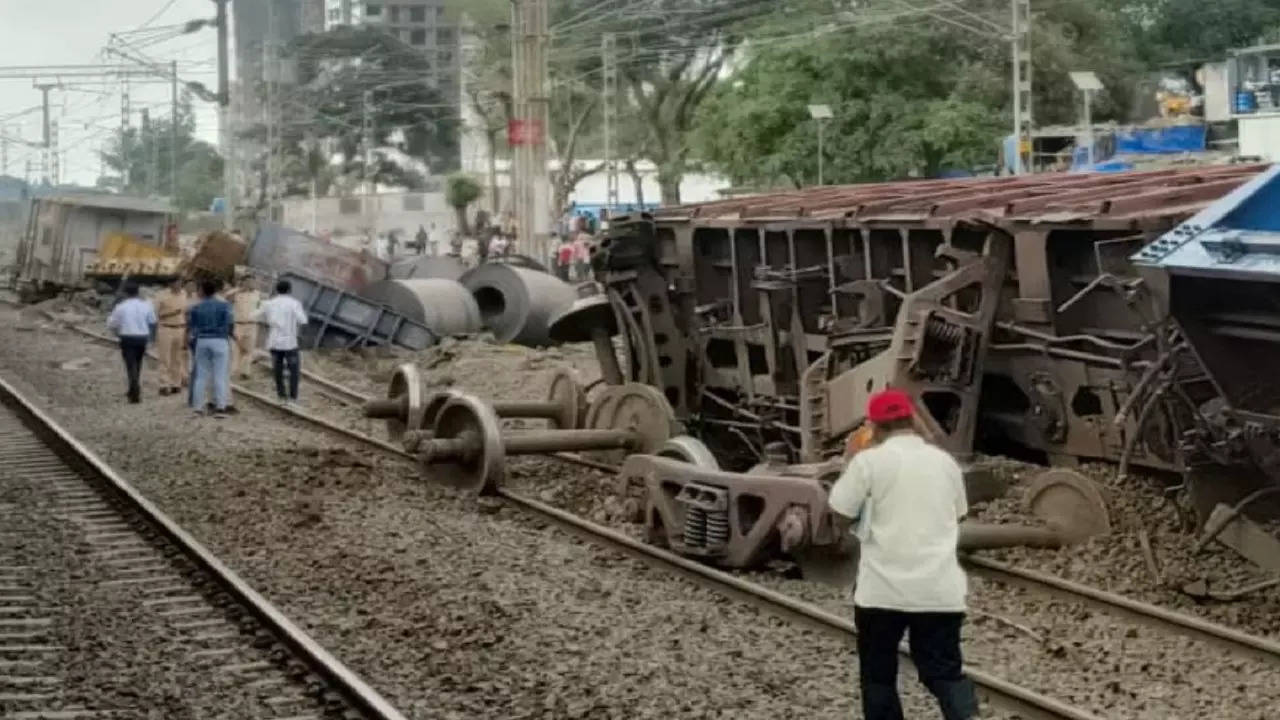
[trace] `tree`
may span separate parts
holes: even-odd
[[[857,15],[837,32],[805,33],[785,42],[747,41],[737,70],[721,80],[699,112],[694,142],[697,153],[741,183],[801,185],[817,180],[817,130],[806,109],[809,104],[830,104],[836,117],[825,128],[827,177],[838,182],[862,182],[907,177],[929,177],[948,169],[967,169],[994,161],[999,141],[1012,126],[1008,43],[1000,39],[997,19],[985,25],[971,17],[927,14],[891,21],[872,21],[881,16]],[[1062,0],[1037,12],[1032,45],[1036,70],[1034,112],[1039,125],[1076,122],[1080,99],[1066,75],[1070,70],[1097,69],[1108,89],[1095,98],[1095,119],[1128,121],[1133,90],[1142,69],[1122,24],[1110,9],[1092,0]],[[986,0],[965,6],[992,18],[1001,18],[999,0]]]
[[[117,130],[100,157],[110,174],[96,181],[99,187],[133,195],[168,195],[174,185],[171,161],[174,157],[174,121],[168,117],[152,119],[146,126]],[[175,204],[182,210],[209,210],[214,198],[222,194],[223,161],[214,146],[195,138],[196,127],[191,98],[185,95],[179,102],[176,132],[177,171]]]
[[[341,28],[323,34],[302,36],[291,44],[287,54],[297,65],[297,84],[283,89],[286,118],[302,112],[305,121],[283,123],[280,143],[284,145],[289,167],[305,172],[291,178],[294,191],[317,180],[318,167],[312,156],[322,144],[335,149],[339,158],[338,171],[342,176],[363,178],[379,184],[420,190],[425,181],[423,170],[438,173],[458,168],[457,112],[430,80],[432,63],[423,53],[376,28]],[[373,142],[366,148],[364,121],[368,117]],[[398,154],[422,163],[422,170],[405,163]],[[373,161],[369,167],[364,166],[366,151]]]
[[[467,214],[468,206],[483,195],[483,185],[471,176],[463,173],[454,173],[446,178],[445,189],[446,202],[455,210],[459,231],[464,235],[471,235]]]

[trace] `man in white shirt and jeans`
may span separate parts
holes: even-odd
[[[273,372],[279,401],[289,405],[297,402],[300,376],[300,356],[298,340],[299,329],[307,324],[309,318],[301,303],[290,295],[291,283],[287,280],[280,280],[276,286],[276,295],[262,305],[254,315],[255,321],[267,324],[269,329],[267,345],[272,357]],[[286,368],[289,374],[287,387],[284,376]]]
[[[978,711],[973,686],[963,674],[960,637],[966,606],[967,579],[956,557],[960,519],[968,512],[961,468],[947,452],[929,444],[913,430],[914,408],[909,394],[890,389],[871,397],[866,414],[879,444],[855,454],[830,493],[829,504],[837,516],[855,524],[861,551],[854,599],[863,711],[866,720],[904,720],[897,689],[898,647],[904,633],[909,633],[910,652],[921,680],[937,700],[945,720],[968,720]]]
[[[129,404],[137,404],[141,402],[140,377],[142,363],[149,343],[156,333],[158,321],[154,308],[150,302],[139,297],[140,291],[138,284],[129,281],[123,288],[126,299],[115,306],[108,319],[106,326],[118,336],[127,377],[127,396]]]

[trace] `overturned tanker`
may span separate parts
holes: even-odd
[[[888,386],[904,389],[916,397],[922,432],[967,464],[971,496],[988,492],[979,455],[1001,454],[1060,466],[1094,458],[1171,472],[1184,469],[1183,434],[1201,424],[1200,411],[1222,393],[1186,350],[1188,337],[1169,316],[1167,292],[1129,259],[1148,244],[1259,175],[1263,167],[1237,165],[1109,175],[1047,175],[988,180],[906,182],[816,189],[722,201],[616,218],[592,259],[596,287],[549,324],[551,336],[594,341],[607,387],[585,403],[577,429],[559,429],[543,437],[499,433],[496,414],[467,398],[440,398],[450,410],[430,418],[404,395],[393,394],[381,412],[418,418],[411,439],[425,468],[449,462],[447,475],[480,492],[496,486],[505,454],[579,449],[604,452],[621,465],[619,491],[642,498],[642,514],[652,539],[688,555],[733,567],[750,566],[780,554],[797,559],[834,558],[846,568],[844,540],[834,534],[825,502],[851,433],[863,425],[867,397]],[[1075,474],[1051,470],[1029,495],[1033,513],[1045,519],[1050,529],[970,527],[965,546],[1062,545],[1107,529],[1104,506],[1095,488]],[[1151,390],[1173,384],[1180,401]]]

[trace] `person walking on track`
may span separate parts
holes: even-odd
[[[219,418],[225,417],[230,403],[230,346],[233,337],[234,319],[231,305],[225,301],[216,297],[218,282],[213,280],[206,280],[201,283],[201,300],[188,311],[188,333],[194,346],[194,370],[191,394],[191,406],[198,413],[202,413],[206,399],[206,393],[211,384],[213,392],[213,416]]]
[[[176,279],[156,296],[154,301],[159,323],[157,328],[156,342],[162,385],[159,391],[161,395],[177,394],[185,383],[186,371],[185,322],[189,301],[189,297],[180,279]]]
[[[147,347],[156,332],[158,321],[153,307],[150,302],[139,297],[140,290],[138,284],[130,282],[124,286],[125,299],[114,308],[108,319],[107,327],[118,336],[127,378],[127,398],[129,403],[137,404],[141,402],[140,373]]]
[[[291,283],[287,280],[280,280],[276,286],[276,295],[262,305],[254,316],[256,321],[265,323],[269,328],[267,345],[272,357],[273,372],[279,401],[286,404],[297,404],[300,380],[300,355],[298,338],[299,330],[307,324],[309,318],[301,302],[291,296]],[[287,386],[285,377],[286,369],[288,373]]]
[[[945,720],[968,720],[978,711],[973,685],[963,674],[960,635],[966,609],[967,580],[956,555],[960,519],[968,512],[961,468],[947,452],[929,444],[914,429],[912,400],[906,393],[890,389],[870,397],[866,415],[874,430],[874,446],[855,453],[830,493],[829,502],[842,530],[854,522],[861,550],[854,598],[863,713],[866,720],[904,720],[897,688],[898,648],[904,633],[909,634],[910,653],[923,684],[935,696]]]

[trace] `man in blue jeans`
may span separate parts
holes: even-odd
[[[230,304],[217,298],[218,284],[212,280],[206,280],[201,283],[201,300],[188,310],[187,325],[189,342],[194,348],[191,406],[199,414],[203,412],[208,384],[213,383],[214,418],[225,418],[230,401],[229,391],[230,344],[234,327],[234,318]]]

